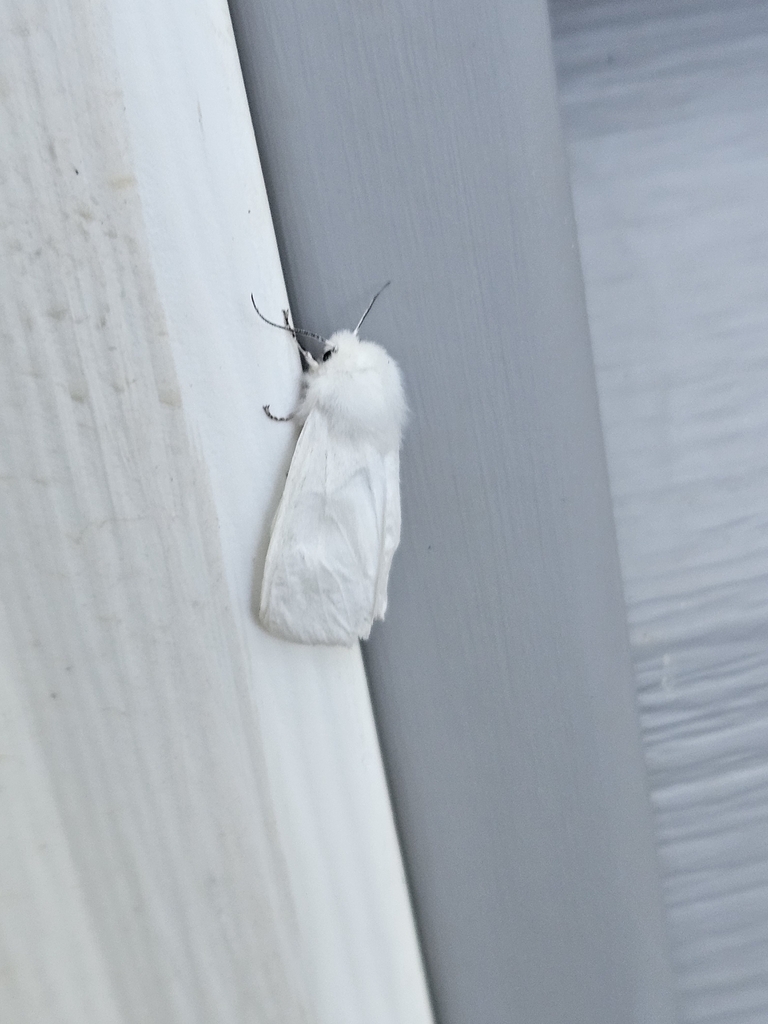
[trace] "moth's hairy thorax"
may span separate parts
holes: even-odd
[[[328,340],[327,347],[332,353],[327,360],[310,369],[305,376],[305,392],[297,415],[303,422],[313,409],[321,410],[328,419],[330,429],[361,439],[366,436],[381,451],[399,450],[406,413],[406,405],[398,367],[382,347],[372,342],[360,341],[352,331],[338,331]]]

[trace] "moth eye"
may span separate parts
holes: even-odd
[[[327,362],[336,350],[334,349],[330,349],[324,353],[322,357],[322,362]]]

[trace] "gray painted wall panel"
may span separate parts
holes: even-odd
[[[365,654],[438,1017],[445,1024],[464,1021],[617,1024],[671,1021],[667,960],[639,745],[623,605],[567,175],[557,117],[546,8],[541,1],[391,5],[233,0],[231,6],[295,321],[322,334],[355,323],[373,289],[390,277],[394,283],[366,322],[369,335],[385,344],[404,368],[413,415],[403,457],[404,537],[393,568],[388,621],[376,629]]]
[[[763,1024],[768,1018],[768,355],[768,119],[768,6],[760,0],[629,0],[596,3],[559,0],[553,7],[558,66],[626,593],[632,647],[681,1016],[688,1024]]]

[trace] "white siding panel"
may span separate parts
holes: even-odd
[[[295,439],[292,428],[268,422],[261,405],[289,406],[297,389],[298,362],[285,336],[259,323],[249,304],[252,289],[275,317],[285,303],[285,291],[226,5],[221,0],[50,4],[35,1],[6,4],[0,14],[0,263],[0,833],[0,1020],[23,1024],[427,1023],[430,1012],[360,653],[289,646],[264,634],[251,612],[269,527]]]

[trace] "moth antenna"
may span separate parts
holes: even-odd
[[[251,293],[251,298],[254,309],[262,320],[272,326],[281,329],[286,330],[294,335],[300,334],[314,339],[325,344],[326,339],[315,333],[300,329],[279,324],[268,319],[260,312]]]
[[[390,285],[391,281],[387,281],[374,296],[363,314],[354,331],[357,336],[359,330],[375,302],[376,300],[386,288]]]

